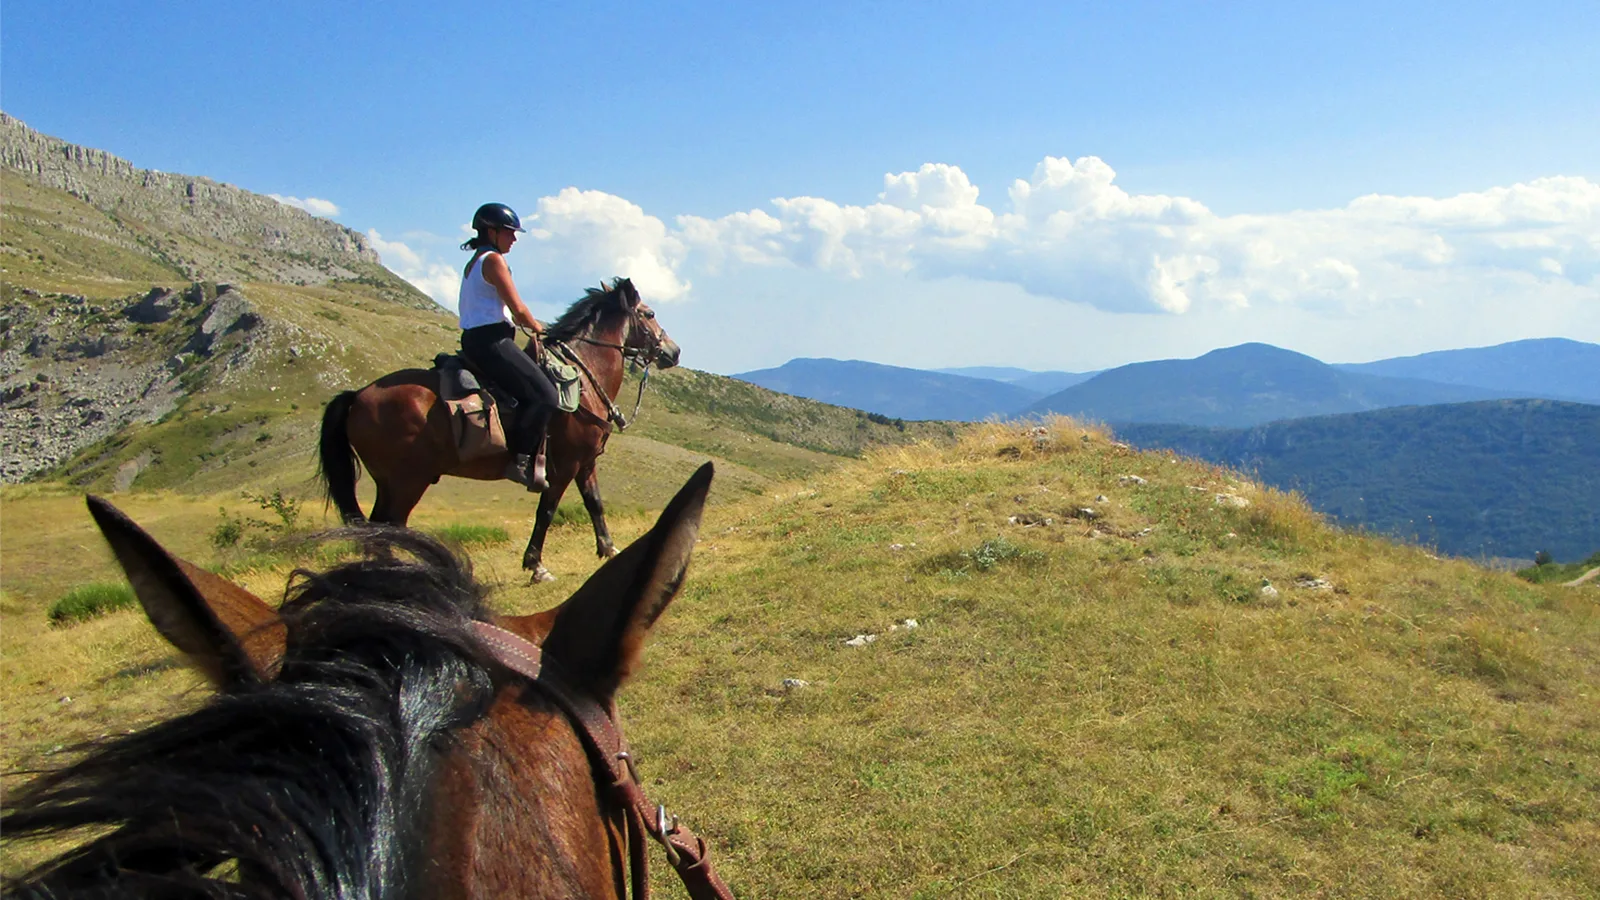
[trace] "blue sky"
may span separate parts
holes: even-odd
[[[549,317],[601,276],[633,274],[694,366],[725,373],[778,364],[793,356],[833,356],[923,367],[990,364],[1079,371],[1259,340],[1343,362],[1546,335],[1600,341],[1600,52],[1600,7],[1594,3],[1446,4],[908,4],[563,4],[90,3],[79,7],[13,0],[0,7],[0,106],[36,129],[162,170],[201,175],[302,202],[371,237],[389,266],[448,302],[462,223],[487,198],[512,203],[536,228],[510,259],[538,314]]]

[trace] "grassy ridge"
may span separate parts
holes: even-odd
[[[1545,587],[1328,526],[1301,501],[1201,463],[1128,450],[1058,419],[1047,437],[1003,426],[974,427],[956,444],[870,450],[865,460],[759,496],[729,497],[709,509],[687,587],[653,637],[640,678],[623,692],[624,713],[651,792],[711,840],[724,877],[749,896],[1402,896],[1594,896],[1600,881],[1600,619],[1600,588]],[[66,633],[9,597],[5,628],[7,722],[19,723],[6,762],[35,759],[64,738],[132,724],[196,700],[136,614],[114,613]],[[578,578],[530,588],[519,578],[517,541],[471,549],[502,610],[528,612],[564,600]],[[557,527],[552,565],[573,576],[594,566],[578,524]],[[132,511],[158,535],[195,543],[178,498]],[[239,576],[264,596],[281,591],[285,563]],[[614,523],[622,541],[643,532],[651,518],[640,513]],[[879,637],[857,648],[843,642],[865,632]],[[457,512],[440,522],[478,522]]]
[[[1057,426],[1047,448],[1004,428],[977,429],[955,450],[886,451],[814,488],[718,515],[704,534],[694,573],[626,703],[644,768],[717,844],[732,880],[766,896],[1145,896],[1168,892],[1208,895],[1588,896],[1600,887],[1599,747],[1600,631],[1593,591],[1545,589],[1393,544],[1328,529],[1299,499],[1263,489],[1201,464],[1121,451]],[[1002,537],[1026,551],[983,570],[951,564]],[[1022,528],[1009,520],[1028,511],[1054,523]],[[863,648],[842,643],[862,631],[881,635]],[[908,617],[921,627],[889,632]],[[785,677],[811,683],[786,691]]]

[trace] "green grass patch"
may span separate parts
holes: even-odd
[[[444,543],[460,547],[486,546],[504,543],[510,540],[510,534],[503,527],[461,523],[450,523],[427,532]]]
[[[49,608],[48,617],[51,623],[58,626],[66,626],[136,605],[138,601],[131,587],[125,583],[98,582],[77,587],[60,598]]]

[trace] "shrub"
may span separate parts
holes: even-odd
[[[275,489],[271,494],[255,494],[247,491],[242,493],[243,498],[252,502],[264,512],[270,512],[278,518],[277,523],[249,517],[234,517],[224,508],[219,508],[220,521],[210,534],[210,541],[219,551],[239,546],[251,531],[258,530],[278,537],[290,535],[295,531],[302,511],[302,501],[284,495],[281,489]],[[264,549],[272,540],[257,537],[247,542],[256,549]]]
[[[246,492],[242,495],[264,511],[273,512],[279,519],[279,525],[270,526],[284,534],[294,530],[301,512],[301,501],[290,497],[286,497],[280,489],[274,489],[271,495],[259,495]]]
[[[125,583],[100,582],[81,586],[60,597],[48,610],[48,617],[52,624],[62,626],[73,624],[117,610],[136,605],[137,599],[131,587]]]
[[[219,507],[220,523],[214,528],[209,537],[211,544],[219,550],[230,548],[239,544],[252,520],[231,517],[226,508]]]
[[[995,537],[982,542],[972,549],[939,555],[930,560],[928,566],[931,570],[950,576],[964,576],[973,571],[988,572],[1003,562],[1028,562],[1044,558],[1044,553],[1017,544],[1003,537]]]

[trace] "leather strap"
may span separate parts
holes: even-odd
[[[542,648],[514,633],[486,622],[476,621],[472,623],[477,634],[498,662],[533,681],[538,682],[542,671]]]
[[[648,863],[642,835],[647,834],[665,847],[668,861],[678,873],[693,900],[732,900],[733,894],[711,868],[706,842],[668,814],[664,806],[652,804],[645,795],[636,775],[633,757],[611,711],[586,692],[572,687],[557,668],[543,660],[541,648],[520,636],[488,623],[474,622],[474,629],[494,658],[509,669],[525,677],[565,713],[586,747],[597,784],[610,798],[624,819],[631,873],[632,893],[635,900],[649,900]]]

